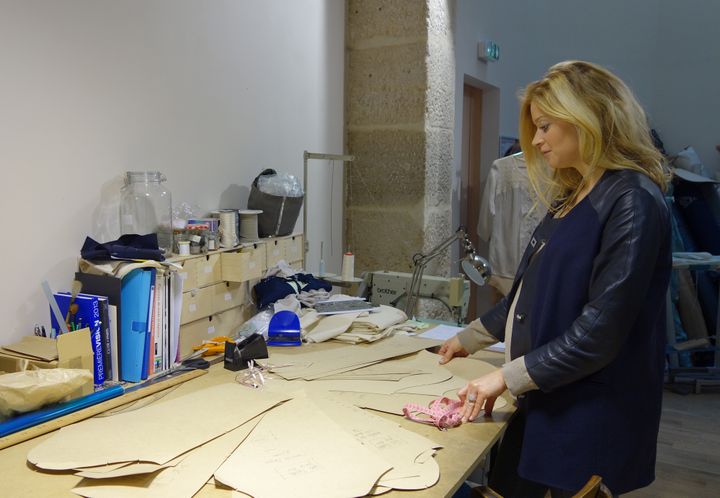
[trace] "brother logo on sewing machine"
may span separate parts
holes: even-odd
[[[235,342],[226,342],[224,356],[224,368],[232,371],[236,371],[248,368],[248,361],[258,359],[269,358],[267,345],[263,336],[256,333]]]

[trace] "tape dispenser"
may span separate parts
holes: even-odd
[[[232,371],[236,371],[248,368],[248,361],[258,359],[269,358],[267,346],[266,342],[262,334],[255,333],[251,335],[238,340],[234,342],[229,341],[225,343],[224,360],[224,368]]]

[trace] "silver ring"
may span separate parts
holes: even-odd
[[[472,396],[468,396],[467,401],[471,403],[475,403],[477,399],[476,397]]]

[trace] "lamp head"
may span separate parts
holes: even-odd
[[[473,283],[480,286],[486,284],[492,274],[490,265],[488,261],[476,253],[475,249],[466,232],[461,228],[463,235],[463,241],[464,257],[462,258],[461,265],[463,271]]]
[[[461,263],[462,270],[472,282],[479,286],[486,284],[492,274],[489,263],[482,257],[474,252],[468,253]]]

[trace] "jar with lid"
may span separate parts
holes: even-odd
[[[202,239],[201,235],[196,234],[192,234],[189,238],[190,242],[190,254],[200,254],[202,246]]]
[[[121,190],[120,213],[120,226],[122,234],[140,234],[157,233],[159,247],[168,256],[172,250],[173,245],[172,224],[172,210],[171,193],[163,184],[166,180],[165,176],[157,171],[128,171],[125,175],[125,183]]]

